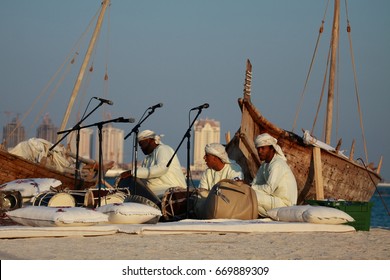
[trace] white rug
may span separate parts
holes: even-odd
[[[47,237],[85,236],[111,235],[117,233],[138,234],[142,235],[151,234],[183,234],[206,233],[249,233],[284,232],[355,232],[354,227],[347,225],[340,225],[318,224],[302,222],[278,222],[267,219],[251,220],[246,221],[240,220],[184,220],[176,222],[170,222],[154,224],[113,224],[77,227],[40,227],[18,226],[6,226],[0,227],[0,238],[4,239],[15,238]]]
[[[87,236],[110,235],[114,234],[118,232],[118,227],[111,225],[106,225],[102,226],[88,226],[66,227],[41,227],[19,226],[6,226],[0,227],[0,238],[4,239],[15,238],[45,237],[56,237]]]
[[[119,232],[137,234],[180,234],[203,233],[249,233],[272,232],[351,232],[356,231],[354,227],[347,225],[340,225],[318,224],[302,222],[278,222],[268,219],[246,220],[248,221],[238,220],[220,220],[184,220],[176,222],[161,223],[149,225],[150,224],[134,225],[118,225]]]

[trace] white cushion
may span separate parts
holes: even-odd
[[[341,224],[355,221],[351,216],[343,211],[340,210],[335,208],[322,206],[312,206],[302,214],[303,219],[307,222],[311,223],[322,224]]]
[[[107,214],[109,223],[122,224],[135,224],[152,223],[156,223],[162,214],[160,210],[148,205],[143,204],[134,202],[126,202],[118,204],[116,203],[102,206],[95,209],[98,211]]]
[[[54,226],[87,226],[102,223],[108,223],[108,216],[100,212],[86,208],[76,207],[60,207],[58,208],[42,206],[27,206],[29,207],[21,208],[8,212],[5,214],[15,222],[27,226],[36,226],[38,227],[43,226],[47,227]]]
[[[291,222],[306,222],[320,224],[340,224],[349,222],[353,222],[354,220],[350,215],[340,210],[335,208],[322,206],[300,205],[293,206],[276,208],[266,211],[270,218],[276,221]]]
[[[302,215],[309,207],[312,207],[309,205],[296,205],[294,206],[275,208],[272,209],[267,211],[268,216],[272,219],[276,221],[293,222],[304,222]]]
[[[47,178],[30,178],[26,179],[20,179],[5,183],[0,186],[0,190],[5,191],[13,191],[11,190],[19,191],[23,197],[31,197],[38,194],[42,192],[49,191],[51,186],[54,188],[59,186],[63,183],[57,179]]]

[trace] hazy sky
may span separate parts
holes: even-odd
[[[96,96],[113,100],[114,106],[105,105],[92,115],[84,125],[103,120],[103,113],[110,113],[112,117],[132,117],[138,120],[148,107],[158,103],[164,103],[141,127],[165,134],[163,141],[176,148],[189,126],[189,109],[207,102],[211,106],[203,111],[200,117],[221,121],[221,140],[228,130],[233,135],[239,127],[241,114],[236,100],[242,96],[246,59],[250,59],[253,66],[252,100],[259,110],[270,120],[286,130],[291,130],[327,1],[202,0],[112,0],[93,58],[94,72],[86,77],[89,85],[82,88],[73,111],[83,113],[90,98]],[[83,39],[83,48],[72,50],[84,33],[100,6],[100,0],[70,0],[64,1],[42,0],[1,0],[0,19],[0,57],[1,127],[18,114],[23,117],[68,56],[78,52],[77,62],[65,72],[69,73],[53,97],[49,96],[62,78],[61,74],[23,122],[29,137],[34,137],[36,128],[41,123],[43,114],[48,113],[56,125],[60,126],[89,37]],[[377,164],[382,154],[384,157],[381,175],[390,181],[390,109],[390,31],[390,0],[356,0],[347,2],[358,86],[369,160]],[[339,128],[334,133],[333,145],[342,137],[344,149],[348,155],[353,138],[357,140],[355,156],[365,158],[359,121],[346,29],[345,2],[341,0],[340,71],[339,100],[337,121]],[[295,132],[301,135],[301,129],[311,129],[322,85],[332,20],[333,4],[331,0],[325,19],[325,28],[300,114]],[[182,165],[186,166],[186,144],[180,148],[179,155]],[[125,140],[126,158],[130,162],[132,139]],[[317,138],[322,138],[321,116],[314,133]],[[117,124],[128,133],[134,124]],[[103,82],[104,69],[108,70],[109,82]],[[74,125],[77,119],[73,113],[68,126]],[[89,110],[100,102],[93,100]],[[196,115],[192,112],[190,121]]]

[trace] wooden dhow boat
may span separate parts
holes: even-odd
[[[329,82],[327,115],[326,138],[324,142],[319,141],[306,130],[304,137],[278,127],[266,118],[255,106],[251,100],[252,65],[248,59],[247,64],[243,95],[238,101],[242,114],[240,127],[232,139],[228,142],[227,147],[229,157],[237,161],[242,167],[247,182],[251,182],[259,168],[260,163],[254,143],[256,136],[262,133],[268,133],[277,139],[278,143],[284,151],[288,163],[295,175],[298,187],[298,204],[303,204],[306,200],[317,199],[340,199],[350,201],[369,201],[381,179],[379,175],[382,159],[377,168],[354,159],[354,142],[349,156],[343,155],[339,149],[339,145],[335,148],[330,147],[330,137],[332,117],[334,79],[336,63],[338,41],[339,0],[335,0],[334,16],[332,37]]]
[[[73,189],[77,186],[82,186],[82,188],[89,188],[96,185],[97,181],[97,177],[93,167],[89,169],[89,175],[76,179],[75,180],[74,170],[66,170],[60,171],[55,168],[48,166],[46,166],[42,163],[37,163],[19,156],[11,153],[3,149],[0,149],[0,185],[19,179],[36,178],[53,178],[62,182],[61,188]]]

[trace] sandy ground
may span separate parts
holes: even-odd
[[[342,233],[315,232],[311,233],[274,233],[238,234],[234,233],[222,234],[211,233],[207,234],[163,235],[138,235],[121,233],[105,236],[83,237],[0,239],[0,260],[7,260],[239,260],[375,260],[390,260],[390,230],[380,229],[372,229],[368,231]]]

